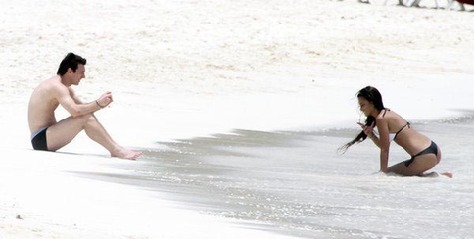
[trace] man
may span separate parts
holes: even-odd
[[[71,88],[71,85],[78,85],[81,79],[85,77],[85,71],[86,59],[72,53],[69,53],[63,60],[60,65],[56,75],[40,83],[34,90],[29,101],[28,112],[28,121],[31,134],[31,142],[34,149],[37,150],[56,151],[71,142],[74,137],[81,131],[84,130],[87,136],[107,149],[110,153],[112,157],[116,157],[124,159],[137,159],[141,154],[141,152],[132,151],[121,146],[114,141],[94,115],[93,113],[106,107],[111,104],[113,100],[111,92],[106,92],[96,100],[89,103],[84,103],[79,100]],[[71,116],[58,122],[55,117],[55,111],[60,105],[69,112]]]

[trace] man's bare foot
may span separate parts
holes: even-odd
[[[135,160],[140,156],[142,155],[142,152],[130,150],[128,149],[122,148],[111,154],[112,157],[117,157],[122,159]]]

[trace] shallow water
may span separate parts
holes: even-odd
[[[238,130],[229,133],[172,142],[158,142],[156,148],[145,150],[145,154],[136,167],[125,169],[130,173],[117,175],[110,174],[88,175],[99,179],[135,185],[151,191],[164,192],[170,199],[182,202],[183,207],[209,214],[236,219],[243,222],[241,226],[254,227],[304,238],[472,238],[474,234],[474,177],[470,173],[474,168],[474,164],[470,157],[472,138],[474,134],[474,120],[472,116],[452,120],[413,122],[413,127],[431,137],[442,149],[443,159],[433,171],[453,171],[454,175],[452,179],[442,176],[431,178],[388,176],[378,173],[378,149],[368,141],[352,147],[344,156],[337,153],[337,148],[347,142],[357,133],[357,129],[337,129],[306,132],[269,132]],[[390,165],[407,159],[408,155],[396,145],[392,145]]]

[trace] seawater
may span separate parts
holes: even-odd
[[[440,164],[430,171],[451,171],[455,174],[452,179],[442,176],[429,178],[389,176],[377,172],[379,167],[378,148],[368,141],[355,145],[342,155],[337,152],[337,148],[352,139],[358,132],[358,128],[302,131],[287,131],[265,132],[239,129],[228,133],[169,142],[157,142],[156,148],[144,149],[145,153],[134,168],[126,168],[130,173],[126,175],[93,175],[97,178],[134,185],[148,190],[166,194],[168,198],[182,203],[183,207],[209,214],[236,219],[242,222],[240,226],[269,230],[301,238],[474,238],[474,163],[471,156],[474,131],[474,120],[471,115],[456,119],[412,122],[412,126],[428,136],[441,147],[443,158]],[[392,142],[389,166],[407,159],[408,155],[396,144]]]

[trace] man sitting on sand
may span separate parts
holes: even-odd
[[[31,134],[31,141],[32,145],[35,150],[55,151],[67,145],[80,131],[84,130],[87,136],[107,149],[110,153],[112,157],[116,157],[124,159],[137,159],[141,154],[141,152],[132,151],[121,146],[114,141],[94,115],[93,113],[106,107],[111,104],[113,100],[111,92],[106,92],[96,100],[89,103],[84,103],[79,100],[72,90],[71,85],[78,85],[81,79],[85,77],[85,71],[86,59],[72,53],[69,53],[63,60],[60,65],[56,75],[40,83],[34,90],[31,96],[28,107],[28,121]],[[69,112],[71,116],[58,122],[55,117],[55,111],[60,105]]]

